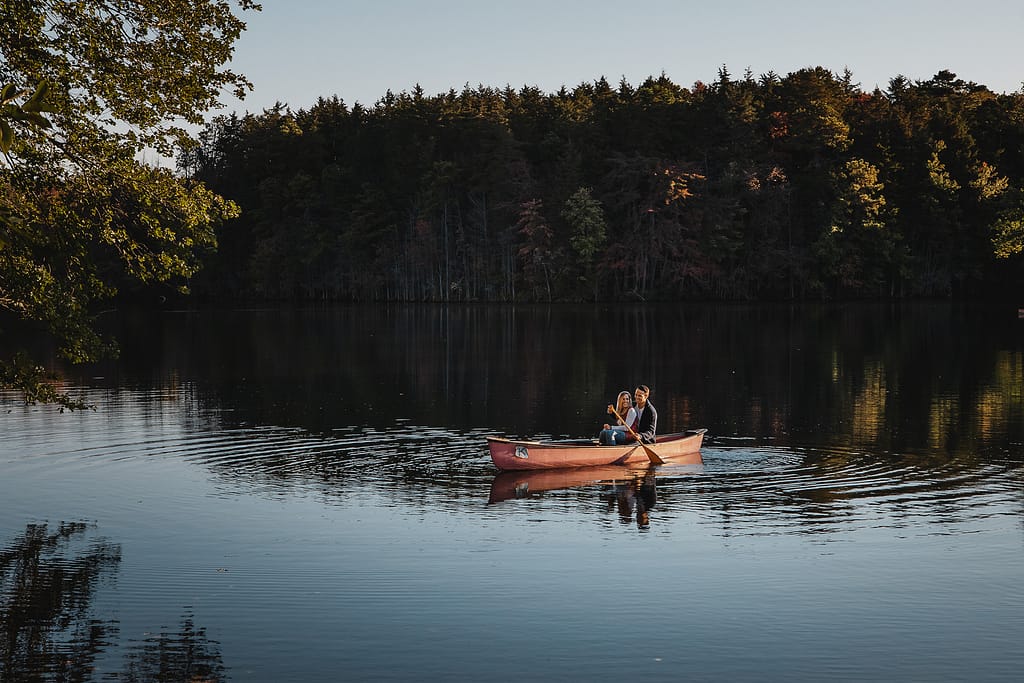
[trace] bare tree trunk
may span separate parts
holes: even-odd
[[[450,277],[449,231],[448,220],[448,203],[446,199],[444,204],[443,213],[443,221],[444,261],[444,280],[441,293],[440,291],[441,300],[447,302],[449,299]]]

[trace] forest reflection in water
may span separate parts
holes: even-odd
[[[507,680],[510,672],[532,679],[914,679],[1006,680],[1024,664],[1018,645],[1024,599],[1024,410],[1021,398],[1024,329],[1013,316],[949,305],[918,306],[774,307],[382,307],[140,314],[109,319],[124,345],[120,361],[66,370],[69,388],[97,406],[94,411],[63,415],[0,395],[4,435],[0,450],[0,518],[13,522],[0,537],[0,606],[4,635],[1,677],[137,680],[313,680],[338,676]],[[614,392],[641,381],[652,385],[663,432],[707,426],[703,465],[559,473],[498,473],[488,458],[484,436],[592,436]],[[629,624],[608,617],[608,586],[631,607]]]
[[[121,547],[95,535],[95,526],[81,522],[68,522],[52,530],[45,524],[28,524],[23,534],[0,548],[0,681],[92,680],[113,675],[119,680],[143,683],[158,681],[221,681],[224,670],[216,643],[208,640],[203,629],[197,630],[190,615],[184,615],[179,630],[146,637],[142,642],[125,643],[123,668],[118,672],[105,671],[97,665],[107,649],[119,642],[119,623],[110,615],[98,614],[91,603],[100,584],[114,582],[121,562]]]
[[[713,434],[867,448],[892,452],[969,450],[976,439],[1001,441],[1004,430],[1023,423],[1021,381],[1024,376],[1024,325],[1009,308],[937,304],[806,306],[704,306],[698,305],[506,307],[496,306],[387,306],[192,312],[126,315],[107,319],[110,330],[125,342],[120,362],[68,371],[74,384],[162,386],[164,392],[193,391],[207,408],[225,410],[220,419],[242,424],[297,426],[322,434],[349,425],[389,428],[397,421],[466,430],[483,426],[500,433],[523,436],[590,434],[603,419],[602,408],[619,390],[641,382],[653,388],[662,433],[707,425]]]

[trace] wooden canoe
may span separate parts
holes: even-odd
[[[605,465],[632,465],[650,463],[649,459],[643,448],[636,443],[613,446],[599,445],[596,440],[583,439],[579,440],[537,441],[513,440],[500,437],[487,437],[489,451],[494,464],[501,470],[527,470],[582,467]],[[647,446],[664,460],[676,464],[703,464],[700,450],[706,429],[696,429],[678,433],[658,436],[655,444]]]

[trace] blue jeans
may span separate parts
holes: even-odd
[[[599,442],[603,445],[621,445],[627,443],[627,432],[623,430],[606,429],[608,430],[602,430],[599,437]]]

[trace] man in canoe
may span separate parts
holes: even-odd
[[[651,444],[655,443],[657,423],[657,412],[653,405],[649,402],[650,389],[645,385],[640,385],[635,389],[634,396],[634,407],[638,416],[638,422],[635,428],[636,433],[640,436],[642,443]]]

